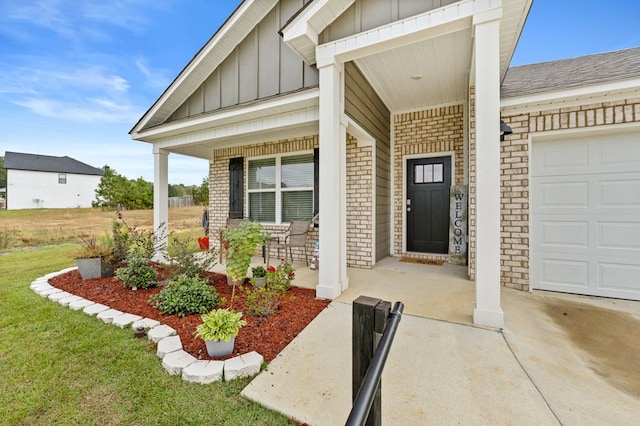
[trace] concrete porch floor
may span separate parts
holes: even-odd
[[[442,266],[403,263],[397,258],[386,258],[371,270],[349,269],[350,287],[324,311],[260,374],[243,391],[244,396],[299,421],[312,425],[344,424],[351,406],[351,301],[361,295],[404,302],[405,310],[383,374],[382,397],[384,424],[404,425],[425,424],[568,424],[637,424],[640,403],[640,302],[540,292],[529,293],[507,289],[502,289],[502,305],[505,316],[505,329],[498,331],[471,326],[475,284],[466,279],[466,268],[446,264]],[[314,289],[318,272],[309,270],[303,263],[296,263],[296,285]]]
[[[467,267],[447,264],[440,266],[400,262],[400,258],[388,257],[377,263],[372,269],[348,268],[349,286],[335,301],[349,303],[361,295],[379,298],[390,302],[401,301],[405,304],[404,314],[408,314],[464,324],[473,324],[472,320],[475,286],[467,277]],[[292,284],[299,287],[315,289],[318,282],[318,271],[309,269],[304,262],[296,261],[292,263],[296,271],[296,278]],[[263,258],[257,256],[252,259],[251,266],[265,266]],[[225,265],[222,263],[215,266],[212,271],[225,274]]]

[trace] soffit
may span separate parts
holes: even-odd
[[[430,106],[463,102],[467,98],[468,86],[468,69],[472,46],[470,33],[471,29],[467,29],[388,51],[361,58],[354,61],[391,112],[418,109]]]
[[[258,101],[195,117],[170,122],[139,132],[137,139],[153,143],[154,147],[164,149],[171,153],[176,153],[210,160],[212,150],[233,146],[294,138],[318,133],[318,88],[304,90],[294,94]]]

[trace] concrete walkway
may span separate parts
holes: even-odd
[[[343,425],[351,409],[351,300],[361,294],[391,301],[402,300],[406,307],[384,371],[382,393],[383,423],[390,425],[472,424],[565,425],[638,425],[640,409],[640,302],[563,295],[545,292],[530,293],[503,289],[502,300],[506,326],[502,331],[479,328],[470,325],[474,287],[456,267],[433,267],[426,265],[402,265],[391,259],[370,271],[350,270],[350,289],[324,311],[261,373],[243,391],[244,396],[299,421],[312,425]]]

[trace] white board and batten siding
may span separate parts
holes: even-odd
[[[580,294],[636,300],[640,300],[640,131],[605,134],[546,140],[532,140],[531,266],[530,266],[532,288]]]

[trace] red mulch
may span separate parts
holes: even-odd
[[[208,356],[204,341],[192,334],[201,322],[200,315],[192,315],[181,318],[174,315],[165,315],[161,313],[148,302],[150,296],[159,292],[162,287],[146,290],[132,290],[122,285],[121,281],[114,277],[82,280],[79,271],[75,270],[50,279],[50,284],[70,293],[121,311],[160,321],[176,330],[181,339],[184,350],[200,360],[214,359]],[[254,351],[260,353],[268,363],[290,342],[329,304],[329,300],[316,299],[315,290],[292,287],[286,294],[278,312],[266,318],[253,317],[245,314],[243,318],[249,323],[241,329],[235,340],[234,353],[226,357],[217,359],[224,359]],[[225,275],[210,273],[209,279],[216,289],[220,298],[225,298],[226,303],[219,307],[230,307],[232,286],[227,284]],[[233,309],[243,311],[245,307],[245,293],[236,287],[236,300],[233,304]],[[164,279],[169,272],[159,267],[160,279]],[[252,286],[247,282],[243,286]]]

